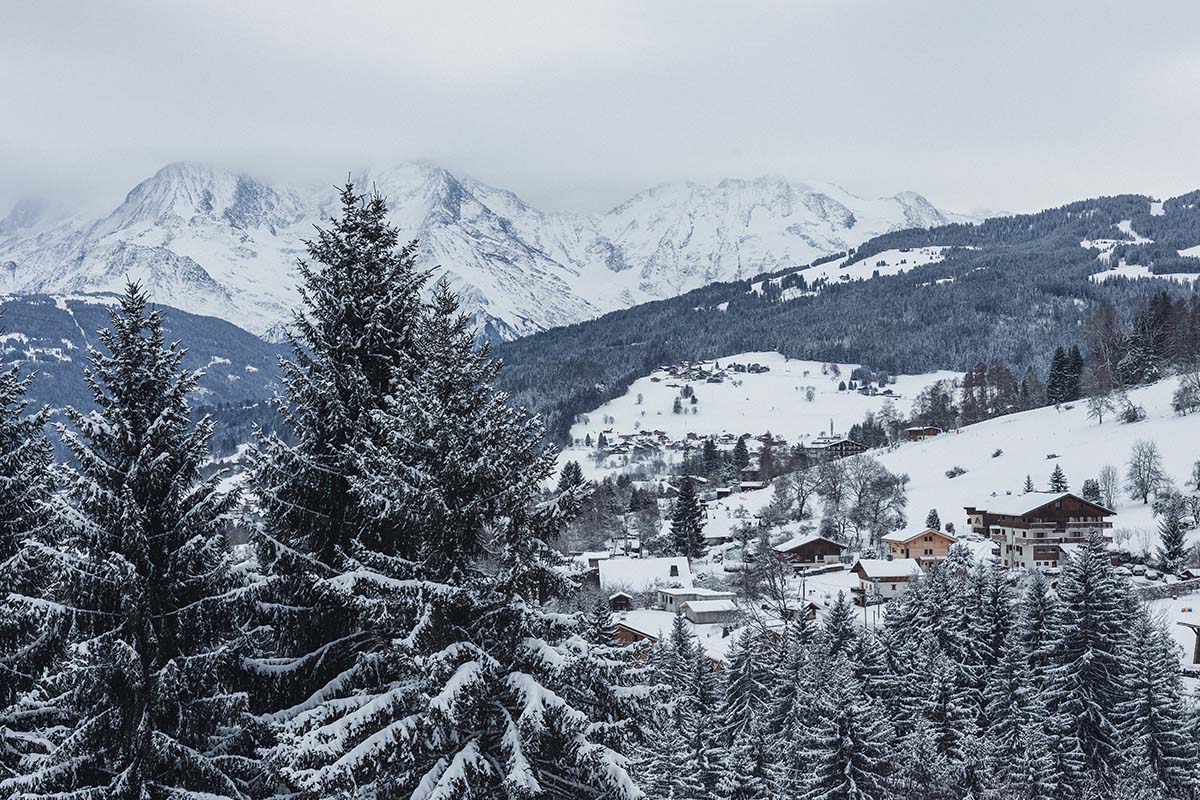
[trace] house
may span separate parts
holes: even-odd
[[[844,549],[843,545],[825,537],[815,534],[802,534],[777,545],[772,548],[779,558],[791,561],[794,565],[815,564],[832,564],[840,562]]]
[[[616,557],[599,562],[599,581],[601,589],[608,592],[624,591],[631,593],[649,592],[661,586],[691,588],[693,581],[687,557],[631,558]]]
[[[615,611],[628,611],[632,609],[633,605],[633,595],[623,591],[619,591],[609,596],[608,603],[610,610]]]
[[[904,594],[908,589],[912,575],[921,573],[921,564],[915,559],[859,559],[851,569],[859,577],[860,585],[852,589],[856,596],[856,603],[864,605],[887,600]]]
[[[1083,544],[1092,533],[1103,534],[1113,526],[1107,519],[1116,513],[1071,493],[1052,494],[1030,493],[1025,495],[997,497],[983,505],[965,507],[969,525],[972,531],[986,536],[999,547],[999,557],[1003,565],[1031,569],[1058,568],[1064,559],[1064,545]]]
[[[822,436],[814,439],[803,447],[803,454],[812,461],[822,463],[837,460],[866,452],[868,448],[861,443],[844,437],[836,436]]]
[[[687,619],[697,625],[701,624],[722,623],[730,621],[737,615],[738,607],[733,597],[722,599],[704,599],[690,600],[682,604],[681,609]]]
[[[931,529],[925,529],[918,531],[896,531],[881,536],[881,542],[888,546],[892,558],[901,559],[915,558],[925,564],[944,559],[957,540],[954,536],[939,530]]]
[[[727,600],[736,597],[735,593],[701,587],[695,587],[677,588],[665,587],[657,589],[656,596],[658,608],[673,613],[680,610],[683,604],[694,600]]]
[[[575,557],[582,564],[586,564],[588,569],[597,569],[600,561],[609,559],[611,555],[609,551],[584,551]]]
[[[766,488],[767,484],[762,481],[748,481],[744,480],[739,483],[739,491],[744,492],[760,490]]]
[[[940,427],[934,426],[915,426],[904,429],[906,440],[910,442],[918,442],[941,434],[943,431]]]

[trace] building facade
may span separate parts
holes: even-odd
[[[1116,513],[1071,493],[1055,494],[1031,493],[1019,496],[1005,496],[980,505],[965,507],[969,526],[972,531],[986,536],[999,547],[999,558],[1004,566],[1032,569],[1059,568],[1064,556],[1063,545],[1084,543],[1092,533],[1107,535],[1113,524],[1107,519]]]

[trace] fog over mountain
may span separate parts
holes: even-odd
[[[674,296],[714,281],[736,279],[797,264],[853,247],[883,232],[971,219],[938,209],[911,190],[882,198],[861,198],[836,185],[809,185],[771,177],[704,184],[683,181],[642,191],[603,215],[540,211],[515,194],[421,161],[364,170],[351,178],[360,191],[377,191],[388,199],[393,224],[420,243],[420,264],[448,277],[483,334],[493,339],[509,339],[651,300]],[[0,223],[0,291],[13,294],[67,294],[119,291],[127,280],[138,280],[158,302],[231,321],[257,334],[276,339],[297,303],[295,266],[316,226],[332,214],[338,194],[334,184],[270,182],[201,163],[171,162],[133,188],[118,206],[104,215],[64,215],[52,205],[32,200],[21,202]]]

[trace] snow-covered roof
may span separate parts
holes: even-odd
[[[736,593],[727,591],[712,589],[705,587],[692,587],[688,588],[666,587],[662,587],[657,590],[660,594],[665,594],[676,597],[681,596],[690,596],[700,598],[704,597],[709,598],[719,598],[734,597]]]
[[[687,557],[661,557],[640,559],[620,558],[610,558],[599,562],[599,580],[601,588],[607,590],[625,589],[633,592],[648,591],[660,586],[674,586],[691,587],[693,580]],[[671,575],[674,566],[676,574]]]
[[[1087,501],[1071,493],[1045,493],[1036,492],[1020,495],[1007,495],[991,498],[973,507],[988,514],[1019,517],[1056,501],[1071,497],[1111,513],[1116,513],[1097,504]]]
[[[824,540],[836,545],[840,548],[844,546],[818,534],[801,534],[774,546],[773,549],[778,552],[785,552],[811,543],[820,540]]]
[[[909,542],[919,537],[929,534],[936,535],[948,539],[952,542],[956,540],[954,536],[943,531],[925,528],[917,531],[896,531],[885,534],[881,537],[881,541],[900,544]]]
[[[920,572],[920,563],[915,559],[860,559],[855,563],[855,568],[861,567],[864,575],[870,579],[895,578],[907,578],[915,572]]]
[[[965,547],[970,551],[973,558],[976,561],[983,562],[996,556],[995,550],[997,545],[989,540],[960,540],[956,546]]]
[[[732,599],[714,599],[710,600],[692,600],[682,604],[692,611],[698,613],[727,612],[732,612],[738,609],[736,602]]]

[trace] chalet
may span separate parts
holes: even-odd
[[[882,535],[881,540],[889,549],[891,557],[898,559],[915,559],[926,565],[934,561],[943,560],[957,540],[954,536],[938,530],[926,529],[918,531],[898,531]]]
[[[856,596],[856,604],[866,605],[876,602],[889,600],[903,594],[908,590],[912,576],[921,572],[920,563],[915,559],[859,559],[851,569],[859,577],[860,585],[852,589]]]
[[[816,534],[802,534],[772,547],[774,551],[779,558],[787,560],[795,565],[818,564],[834,564],[840,562],[844,548],[842,544]]]
[[[609,551],[585,551],[576,556],[577,561],[584,565],[589,569],[597,569],[600,561],[607,560],[611,555]]]
[[[744,480],[739,482],[739,491],[743,492],[760,490],[766,488],[767,484],[760,480]]]
[[[943,431],[940,427],[934,426],[915,426],[904,429],[906,440],[910,442],[918,442],[941,434]]]
[[[733,598],[690,600],[681,604],[681,609],[686,618],[696,625],[718,623],[724,623],[732,620],[738,614],[738,606]]]
[[[1002,565],[1032,569],[1058,568],[1064,557],[1064,545],[1084,543],[1092,533],[1103,534],[1113,526],[1107,519],[1116,513],[1071,493],[1053,494],[1030,493],[1025,495],[998,497],[985,505],[965,507],[971,531],[989,537],[999,548]]]
[[[628,611],[632,609],[634,599],[632,595],[623,591],[619,591],[609,596],[608,603],[610,610],[615,611]]]
[[[602,590],[612,592],[623,591],[633,593],[646,592],[654,590],[661,586],[691,588],[693,580],[687,557],[661,557],[659,558],[611,558],[599,562],[599,583]]]
[[[834,436],[822,436],[814,439],[808,444],[803,446],[803,454],[812,461],[818,463],[833,461],[863,453],[868,449],[864,444],[844,437]]]
[[[731,600],[736,597],[735,593],[701,587],[692,587],[680,588],[664,587],[657,590],[656,595],[658,608],[665,611],[674,612],[681,610],[682,605],[690,601],[703,600]]]

